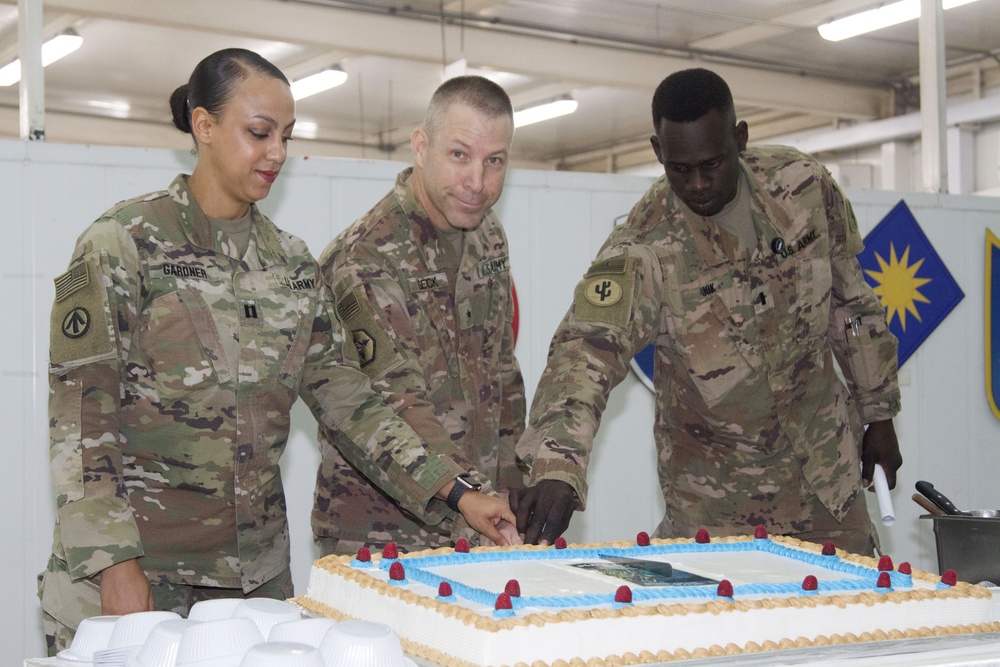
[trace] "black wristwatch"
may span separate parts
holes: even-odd
[[[446,500],[446,504],[453,512],[459,512],[458,503],[461,497],[469,490],[479,490],[482,486],[471,475],[465,474],[461,474],[455,478],[455,482],[450,491]]]

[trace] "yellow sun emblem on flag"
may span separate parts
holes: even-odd
[[[931,303],[928,299],[919,292],[919,288],[932,280],[925,278],[918,278],[916,274],[923,262],[923,257],[910,266],[909,259],[910,246],[907,246],[901,258],[897,258],[894,244],[890,243],[890,257],[888,262],[876,252],[875,257],[882,271],[864,270],[867,274],[880,284],[872,289],[887,311],[887,320],[890,324],[894,316],[898,316],[902,330],[906,331],[906,313],[910,312],[918,321],[922,321],[916,306],[916,302]]]

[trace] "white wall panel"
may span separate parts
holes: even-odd
[[[88,222],[119,200],[166,186],[177,172],[190,170],[194,158],[187,152],[11,142],[0,142],[0,201],[4,201],[2,224],[5,246],[0,309],[8,321],[0,330],[0,386],[7,453],[0,471],[0,534],[18,541],[0,557],[13,589],[0,599],[0,638],[11,660],[43,654],[34,578],[47,558],[54,514],[48,471],[46,412],[48,315],[52,298],[52,278],[65,270],[74,240]],[[850,191],[863,231],[868,231],[903,196],[967,296],[903,368],[903,411],[896,421],[905,461],[895,493],[897,525],[880,529],[884,546],[896,561],[907,560],[927,570],[937,567],[931,523],[916,520],[921,511],[910,499],[916,479],[929,479],[964,508],[1000,508],[996,471],[1000,468],[1000,424],[987,409],[983,386],[983,237],[987,224],[1000,233],[1000,199]],[[611,230],[613,218],[627,212],[651,181],[648,177],[512,171],[498,210],[507,230],[521,310],[521,331],[517,350],[530,395],[542,370],[550,337],[568,307],[575,284]],[[591,463],[588,511],[575,516],[567,536],[572,540],[631,538],[638,530],[652,530],[662,514],[652,441],[653,396],[631,374],[612,395]],[[272,194],[261,206],[280,226],[302,237],[318,255],[331,237],[378,201],[389,189],[401,164],[375,161],[295,158],[288,163]],[[314,556],[308,518],[317,460],[314,421],[300,403],[294,408],[292,433],[282,465],[289,505],[295,584],[301,591]]]

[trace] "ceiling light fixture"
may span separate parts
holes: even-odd
[[[299,100],[341,85],[346,81],[348,77],[347,73],[338,68],[329,68],[291,83],[291,91],[295,100]]]
[[[818,26],[818,32],[825,39],[829,41],[838,41],[883,28],[919,18],[920,14],[920,0],[902,0],[890,4],[844,17]],[[943,0],[943,9],[949,9],[974,2],[977,0]]]
[[[577,101],[568,97],[554,100],[526,108],[520,111],[514,112],[514,123],[515,127],[520,127],[574,113],[578,106]]]
[[[72,29],[67,31],[49,40],[42,45],[41,53],[42,65],[47,66],[54,62],[79,49],[84,39]],[[18,59],[0,69],[0,86],[9,86],[21,80],[21,63]]]

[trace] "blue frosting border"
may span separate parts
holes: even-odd
[[[747,541],[716,543],[678,543],[644,546],[526,550],[457,552],[424,556],[402,557],[408,580],[429,586],[436,590],[441,581],[446,581],[451,585],[454,596],[485,606],[492,606],[501,591],[491,591],[467,585],[431,572],[429,568],[466,564],[536,560],[555,560],[600,559],[601,555],[640,558],[644,556],[720,552],[766,552],[818,567],[843,576],[819,579],[818,592],[855,592],[876,590],[879,570],[848,562],[837,556],[828,556],[792,548],[775,542],[768,537]],[[693,586],[637,587],[632,589],[633,602],[650,601],[709,601],[717,598],[716,585]],[[586,608],[614,602],[612,595],[530,596],[511,598],[514,608],[534,607],[557,609]],[[789,596],[809,594],[801,589],[801,581],[777,583],[759,583],[734,586],[733,599],[748,596]],[[894,571],[890,573],[893,589],[912,588],[912,578]],[[394,560],[384,560],[378,566],[385,571]]]

